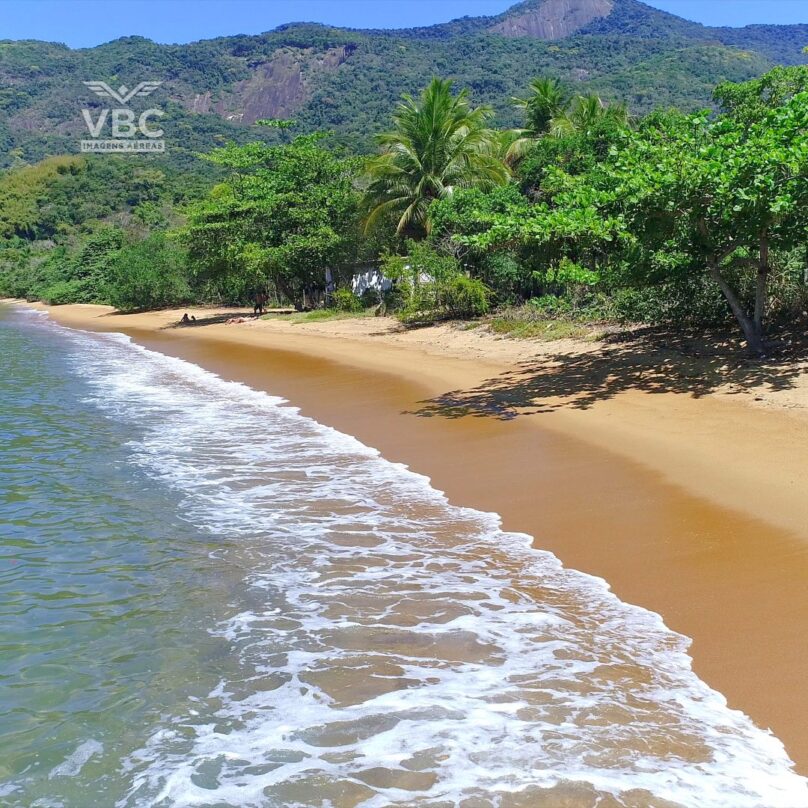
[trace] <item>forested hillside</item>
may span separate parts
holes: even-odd
[[[235,36],[183,45],[161,45],[133,36],[88,49],[72,50],[56,43],[0,41],[0,165],[30,164],[50,154],[74,152],[85,128],[80,109],[102,104],[81,82],[90,79],[131,86],[144,79],[164,82],[153,99],[166,113],[167,162],[187,165],[195,152],[207,150],[229,139],[245,142],[247,126],[262,118],[295,118],[300,132],[323,130],[335,131],[335,140],[358,152],[372,151],[371,133],[384,126],[390,109],[403,92],[414,93],[433,75],[450,76],[473,92],[476,100],[494,107],[496,125],[513,126],[518,120],[508,99],[521,91],[528,76],[553,75],[583,93],[593,91],[608,100],[621,100],[636,114],[671,105],[690,110],[710,104],[712,87],[724,80],[741,81],[761,74],[776,63],[797,64],[805,58],[800,49],[808,42],[808,25],[708,28],[656,10],[634,0],[529,0],[496,17],[467,18],[428,28],[388,31],[339,30],[313,24],[291,24],[259,36]]]

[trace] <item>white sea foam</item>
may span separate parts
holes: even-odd
[[[41,317],[48,318],[48,312],[43,310],[30,308],[29,307],[14,305],[14,311],[19,314],[23,316],[28,316]]]
[[[49,774],[49,780],[58,777],[73,777],[80,773],[85,764],[95,755],[103,752],[104,747],[98,740],[90,739],[81,744],[60,764],[54,767]]]
[[[250,602],[213,630],[228,641],[240,662],[241,678],[224,681],[205,700],[189,700],[185,713],[164,717],[146,746],[124,763],[133,784],[124,806],[460,805],[553,805],[593,805],[608,794],[614,805],[761,806],[808,807],[808,785],[794,770],[779,740],[733,709],[692,672],[687,639],[667,629],[658,615],[617,600],[602,580],[564,568],[551,553],[533,550],[528,536],[503,532],[495,515],[454,506],[422,476],[386,460],[360,442],[302,416],[282,400],[224,380],[189,363],[149,351],[122,337],[64,332],[77,343],[76,370],[88,378],[100,409],[138,424],[142,438],[131,444],[132,462],[180,493],[184,515],[215,537],[238,538],[237,547],[212,553],[212,575],[219,564],[245,564]]]

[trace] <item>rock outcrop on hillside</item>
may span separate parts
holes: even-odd
[[[614,8],[614,0],[543,0],[545,1],[514,14],[509,14],[501,21],[489,28],[492,32],[512,37],[530,37],[545,40],[554,40],[563,38],[576,32],[595,20],[608,16]]]

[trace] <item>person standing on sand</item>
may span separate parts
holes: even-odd
[[[267,299],[266,293],[260,291],[255,294],[254,299],[254,315],[260,316],[264,314],[264,309]]]

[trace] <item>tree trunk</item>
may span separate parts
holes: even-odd
[[[733,290],[722,276],[716,264],[710,264],[709,269],[710,275],[717,283],[727,301],[745,336],[749,350],[759,356],[763,356],[764,350],[761,336],[757,330],[754,321],[748,316]]]
[[[288,284],[279,279],[275,281],[276,288],[287,302],[287,306],[290,302],[294,307],[296,311],[301,311],[302,307],[296,297],[295,293]]]
[[[756,293],[754,317],[754,327],[759,338],[762,343],[763,335],[763,325],[765,313],[767,290],[767,282],[770,269],[769,264],[769,245],[767,236],[762,236],[760,242],[759,262],[756,286]]]

